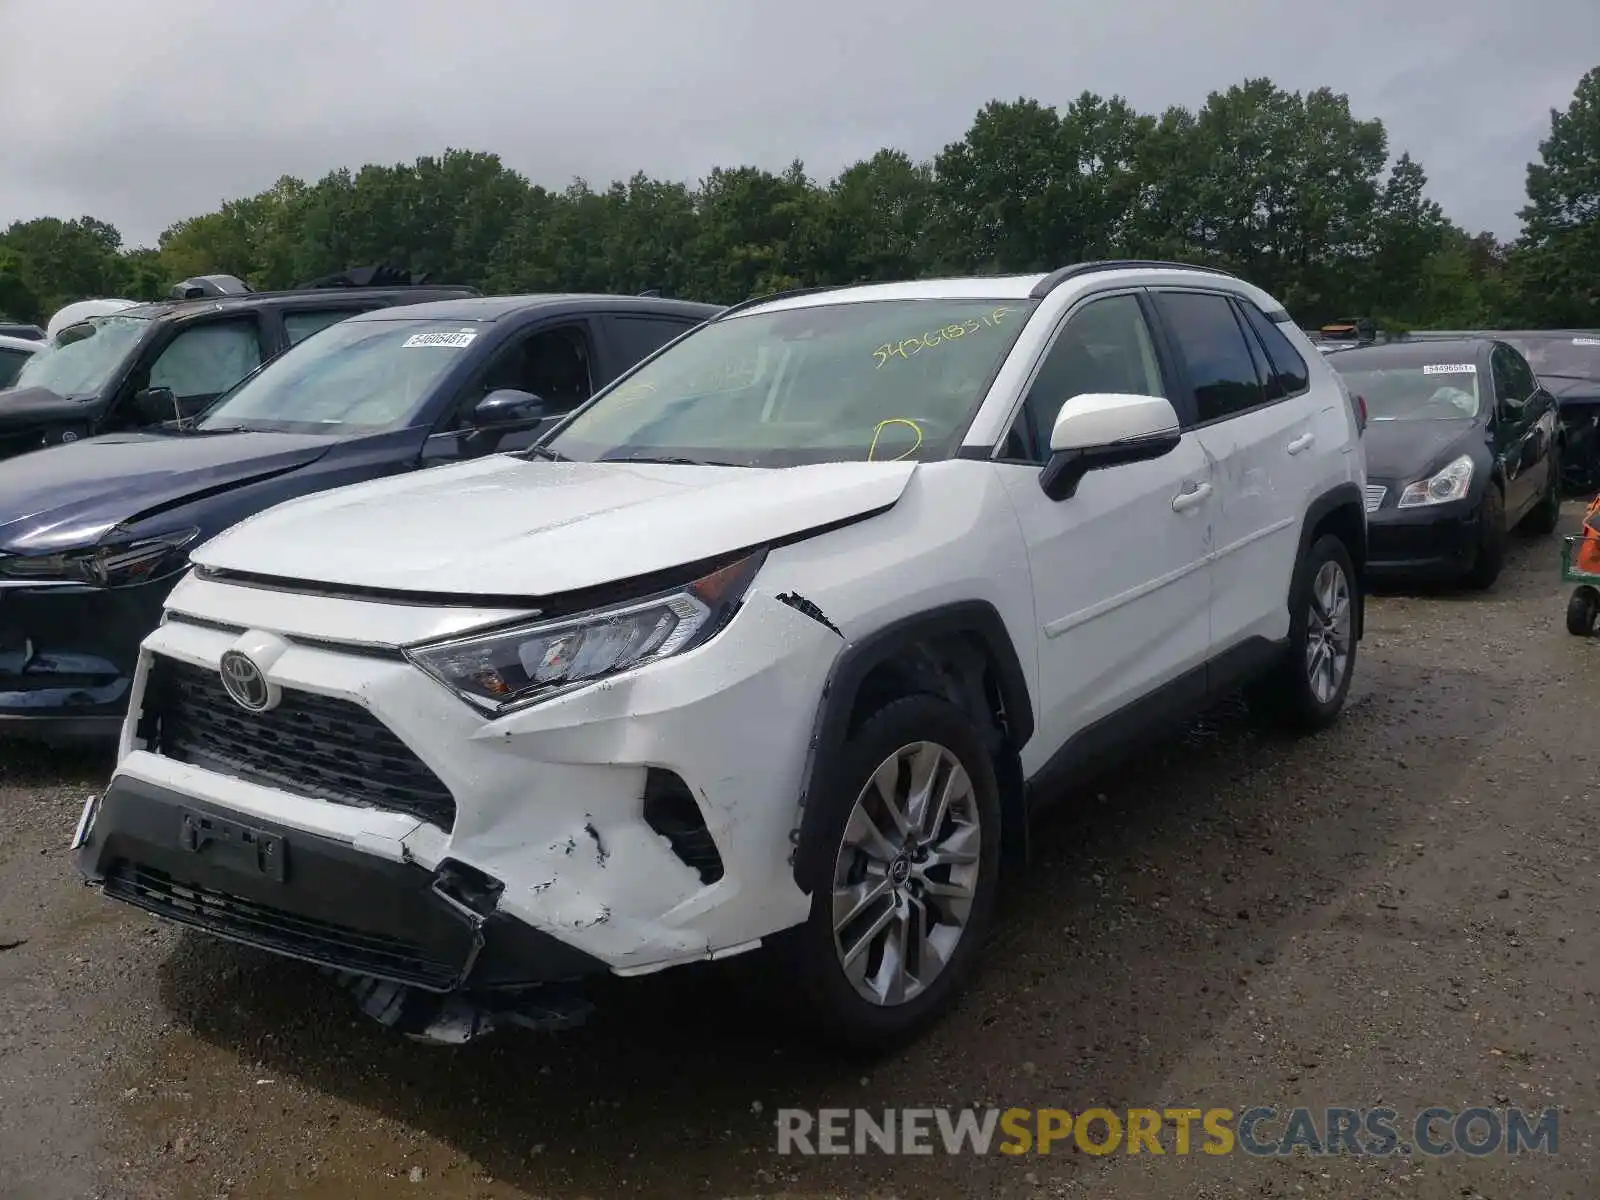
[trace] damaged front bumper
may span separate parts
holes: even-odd
[[[498,882],[449,859],[433,871],[412,863],[388,861],[336,840],[221,808],[134,777],[118,776],[86,817],[77,853],[80,871],[109,897],[224,938],[325,967],[433,992],[505,990],[606,971],[604,962],[494,910]]]
[[[293,598],[210,583],[185,583],[177,595],[184,608],[148,637],[117,770],[78,850],[81,871],[110,897],[210,933],[342,972],[372,1015],[429,1040],[462,1041],[489,1018],[545,1028],[571,1023],[581,1006],[567,985],[599,973],[629,976],[743,952],[807,917],[810,903],[787,864],[818,699],[844,639],[776,597],[753,594],[718,638],[680,656],[489,722],[403,659],[334,644],[321,598],[299,610]],[[283,643],[264,673],[285,698],[277,710],[254,715],[218,697],[217,667],[228,648],[267,636]],[[376,603],[348,616],[350,628],[404,645],[420,612]],[[402,757],[410,780],[432,780],[426,807],[396,808]],[[371,777],[370,796],[333,795]],[[165,699],[154,680],[164,673],[173,687]]]

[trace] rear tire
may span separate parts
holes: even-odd
[[[1463,578],[1467,586],[1476,590],[1489,590],[1497,580],[1503,568],[1506,550],[1507,533],[1504,501],[1498,487],[1491,483],[1486,489],[1479,511],[1479,544],[1475,562]]]
[[[1546,490],[1538,504],[1524,521],[1524,527],[1530,533],[1541,536],[1547,536],[1556,532],[1560,524],[1562,499],[1561,465],[1558,447],[1552,445],[1549,457],[1550,478]]]
[[[1298,564],[1291,585],[1289,601],[1291,619],[1288,652],[1276,670],[1252,691],[1251,700],[1276,724],[1296,733],[1313,733],[1329,727],[1340,714],[1352,680],[1356,661],[1355,615],[1360,601],[1360,585],[1346,544],[1338,537],[1327,533],[1318,538]]]
[[[942,698],[917,694],[894,700],[866,719],[822,776],[833,783],[819,802],[831,806],[820,832],[825,869],[814,882],[810,917],[789,936],[790,962],[806,995],[808,1020],[821,1040],[853,1054],[880,1054],[903,1044],[948,1008],[973,969],[993,920],[999,881],[1002,816],[995,768],[979,731],[965,714]],[[894,800],[896,813],[881,801]]]

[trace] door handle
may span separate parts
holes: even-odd
[[[1307,432],[1287,443],[1286,450],[1291,455],[1296,455],[1309,448],[1315,442],[1315,433]]]
[[[1197,506],[1206,500],[1212,492],[1212,485],[1203,482],[1181,492],[1172,499],[1171,506],[1174,512],[1186,511]]]

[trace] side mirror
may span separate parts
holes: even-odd
[[[1089,392],[1072,398],[1061,407],[1050,437],[1051,456],[1040,476],[1041,489],[1054,501],[1071,498],[1084,476],[1092,470],[1159,458],[1171,452],[1180,443],[1181,431],[1177,415],[1169,400],[1153,396]]]
[[[143,389],[135,393],[133,399],[134,409],[142,425],[157,425],[167,422],[181,419],[181,413],[175,395],[169,387],[160,386]]]
[[[516,389],[496,389],[485,396],[477,403],[472,412],[471,424],[474,428],[492,429],[541,420],[545,414],[545,401],[537,395]]]

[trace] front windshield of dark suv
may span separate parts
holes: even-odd
[[[1037,302],[1029,300],[913,299],[833,302],[749,313],[711,322],[638,370],[578,414],[541,448],[545,454],[586,461],[684,461],[774,468],[835,461],[935,460],[952,454]]]
[[[17,388],[43,388],[63,397],[91,396],[98,394],[153,325],[145,318],[114,315],[93,318],[62,330],[48,346],[31,357],[21,369],[13,386]]]

